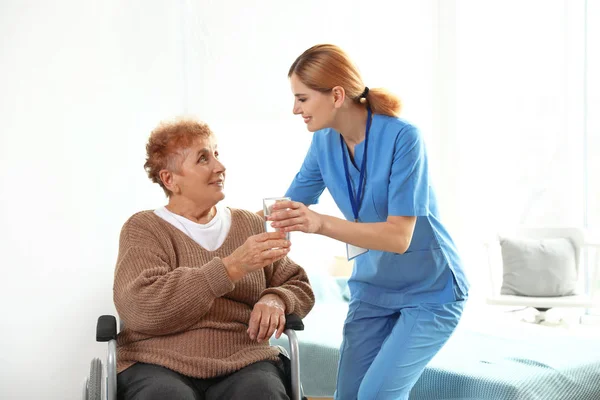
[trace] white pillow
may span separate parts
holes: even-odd
[[[500,294],[539,297],[551,297],[571,295],[575,294],[577,279],[577,270],[575,249],[571,241],[565,238],[541,239],[531,239],[501,238],[500,242],[503,262],[503,281]]]

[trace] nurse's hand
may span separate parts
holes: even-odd
[[[281,298],[274,294],[266,294],[255,304],[249,320],[249,325],[247,332],[251,340],[256,340],[260,342],[267,340],[276,332],[276,338],[280,337],[284,330],[286,321],[285,314],[285,304]]]
[[[309,233],[320,233],[323,223],[323,216],[311,210],[301,202],[291,201],[277,201],[272,207],[272,214],[266,219],[272,222],[272,227],[280,229],[285,232],[298,231]]]

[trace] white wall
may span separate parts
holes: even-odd
[[[585,160],[587,167],[587,207],[586,214],[588,227],[600,230],[600,113],[596,112],[600,109],[600,65],[600,22],[600,2],[588,0],[587,5],[587,32],[586,73],[587,77],[586,106],[586,124],[587,152]],[[600,279],[595,285],[600,290]]]
[[[454,162],[447,164],[455,178],[453,217],[460,219],[455,234],[463,244],[463,252],[471,271],[471,280],[476,283],[484,282],[488,272],[485,258],[479,243],[500,230],[508,230],[518,225],[582,226],[584,217],[583,111],[584,87],[584,1],[547,0],[495,1],[462,0],[456,2],[455,101],[455,135],[452,139]],[[488,285],[475,285],[472,292],[475,296],[487,294]]]
[[[248,5],[244,2],[182,1],[111,1],[101,2],[65,0],[57,2],[11,0],[0,3],[0,207],[0,263],[4,285],[0,293],[3,315],[0,337],[4,346],[0,359],[0,399],[77,399],[92,357],[104,355],[106,345],[94,343],[96,317],[101,314],[113,313],[112,280],[120,227],[133,212],[164,205],[162,191],[145,177],[143,169],[145,139],[159,120],[187,112],[208,121],[221,140],[221,150],[228,167],[227,204],[258,210],[262,197],[282,194],[299,166],[311,137],[300,120],[291,114],[292,98],[286,75],[289,65],[302,50],[318,42],[334,42],[346,48],[362,69],[368,86],[384,85],[400,94],[406,103],[405,115],[421,126],[428,137],[432,135],[433,10],[436,2],[396,2],[391,10],[388,2],[337,1],[323,4],[319,1],[304,2],[293,7],[274,0]],[[299,235],[294,238],[296,259],[319,251],[325,259],[343,250],[333,242]],[[331,200],[325,199],[321,207],[335,213]]]
[[[180,9],[165,2],[134,1],[86,2],[71,0],[58,2],[30,1],[2,1],[0,8],[0,122],[0,243],[2,286],[0,297],[3,313],[1,333],[3,349],[0,355],[0,399],[77,399],[91,357],[101,354],[106,346],[95,343],[95,322],[98,315],[112,312],[112,278],[120,228],[125,219],[136,210],[155,206],[163,201],[161,194],[143,177],[143,147],[149,131],[161,117],[182,112],[183,90],[181,55]]]

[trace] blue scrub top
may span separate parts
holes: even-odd
[[[430,182],[425,144],[418,129],[401,119],[374,113],[369,138],[364,193],[359,213],[359,222],[385,222],[388,216],[417,216],[417,221],[410,246],[404,254],[372,250],[357,257],[349,285],[352,297],[369,303],[386,307],[406,306],[423,302],[445,303],[466,298],[469,286],[455,244],[439,219],[436,197]],[[307,205],[315,204],[326,187],[347,220],[353,221],[354,217],[348,193],[340,143],[339,133],[332,129],[324,129],[314,133],[311,145],[301,168],[286,193],[290,197]],[[348,166],[354,190],[358,187],[359,171],[364,151],[364,141],[355,146],[353,163],[348,159]],[[344,146],[344,156],[349,157],[348,148]]]

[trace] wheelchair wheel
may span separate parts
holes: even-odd
[[[88,382],[87,393],[87,400],[101,400],[102,390],[102,361],[98,358],[94,358],[91,363],[90,370],[90,374]]]

